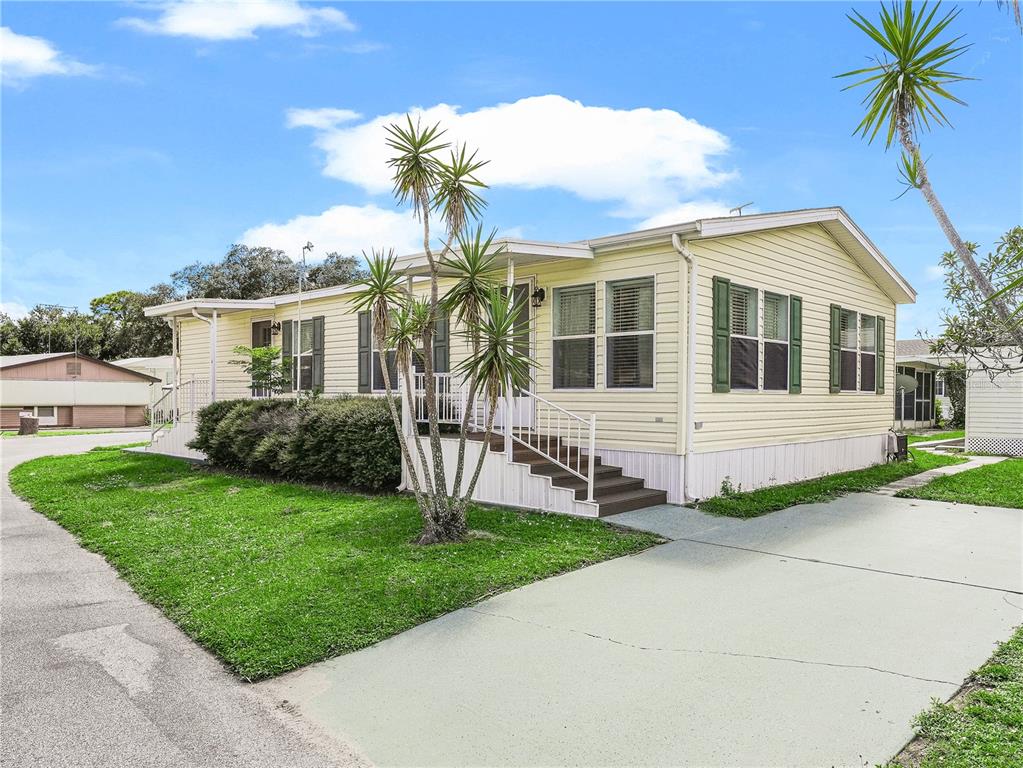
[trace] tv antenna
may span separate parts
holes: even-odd
[[[730,209],[729,212],[730,215],[734,215],[741,216],[743,208],[753,205],[753,201],[751,201],[737,206]]]

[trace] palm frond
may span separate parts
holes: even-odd
[[[406,115],[406,125],[395,123],[387,126],[387,146],[396,153],[387,163],[392,170],[393,192],[398,204],[411,206],[415,216],[422,219],[429,211],[439,183],[440,163],[436,157],[437,153],[450,146],[441,140],[445,132],[438,123],[424,128],[418,119],[414,124],[411,115]]]
[[[487,203],[477,190],[486,188],[485,184],[477,178],[476,173],[490,161],[477,161],[475,151],[470,154],[464,144],[451,151],[448,162],[437,162],[437,177],[438,181],[432,202],[435,209],[439,211],[449,233],[461,234],[470,220],[479,220]]]

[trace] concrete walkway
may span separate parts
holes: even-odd
[[[862,766],[886,762],[912,736],[911,721],[933,698],[946,699],[1023,618],[1023,512],[856,494],[825,504],[801,506],[745,522],[666,505],[616,516],[614,522],[655,531],[672,541],[640,554],[597,565],[510,592],[423,625],[363,651],[314,665],[260,686],[333,733],[351,740],[380,766],[677,765],[710,766]]]
[[[877,489],[873,492],[883,495],[894,496],[901,490],[923,486],[939,477],[951,475],[978,468],[985,465],[998,463],[1006,459],[1001,456],[970,456],[965,463],[944,466],[922,472],[915,475],[908,476]],[[912,447],[927,450],[926,445],[921,444]],[[940,445],[945,443],[936,443],[933,445]]]
[[[15,464],[37,456],[79,452],[95,446],[136,442],[140,434],[134,432],[57,437],[13,438],[1,441],[3,480],[0,536],[2,679],[0,683],[0,763],[7,768],[26,766],[180,767],[189,766],[315,766],[358,765],[361,759],[288,711],[260,697],[185,636],[156,609],[143,602],[100,557],[82,550],[72,536],[10,494],[6,475]]]

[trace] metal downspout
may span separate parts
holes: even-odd
[[[689,488],[690,464],[693,452],[694,438],[696,371],[695,365],[696,335],[696,314],[698,267],[696,256],[688,249],[688,243],[677,234],[673,233],[671,238],[673,247],[686,260],[688,270],[687,281],[689,290],[688,295],[687,343],[686,362],[685,431],[685,459],[683,467],[683,501],[687,502],[693,500]]]

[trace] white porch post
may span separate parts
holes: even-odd
[[[514,402],[511,379],[505,382],[505,410],[503,422],[505,437],[504,443],[507,461],[511,464],[513,453],[513,442],[512,438],[514,423]],[[513,256],[509,256],[507,264],[507,288],[509,301],[514,303],[515,269]],[[513,350],[513,344],[509,341],[509,350]]]
[[[218,312],[213,309],[210,327],[210,402],[216,402],[217,344],[217,334]]]
[[[178,337],[179,327],[179,322],[177,317],[173,317],[168,321],[172,331],[172,394],[171,398],[172,402],[172,423],[178,423],[180,407],[179,401],[180,371],[178,356],[178,349],[179,341]]]

